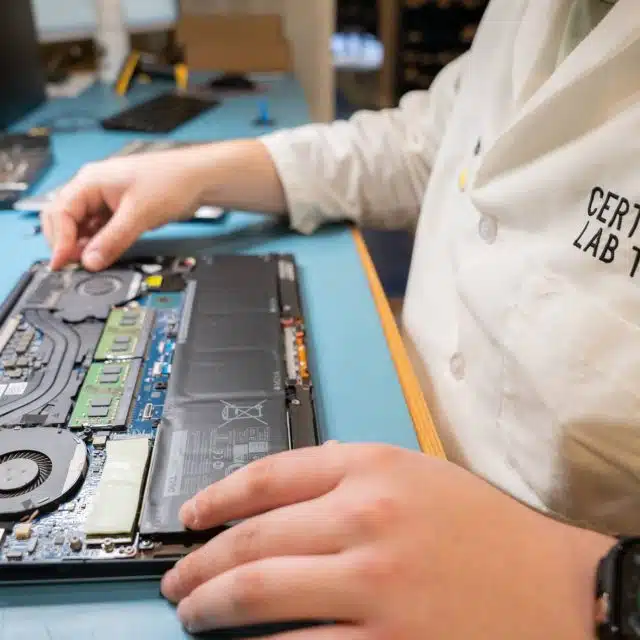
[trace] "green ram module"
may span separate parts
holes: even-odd
[[[82,428],[87,427],[103,429],[119,429],[126,428],[131,405],[134,399],[141,364],[141,360],[127,360],[93,363],[90,367],[75,405],[73,413],[69,424],[70,428]]]
[[[95,354],[94,360],[119,360],[144,357],[153,324],[154,314],[153,310],[140,307],[135,308],[119,309],[112,310],[108,318]]]

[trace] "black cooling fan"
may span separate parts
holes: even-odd
[[[35,428],[5,429],[0,430],[0,519],[16,519],[37,509],[43,511],[54,508],[79,486],[87,473],[88,461],[86,446],[70,432],[56,429],[39,427]]]

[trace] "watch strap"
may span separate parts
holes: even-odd
[[[615,586],[617,563],[618,558],[624,544],[626,538],[618,537],[618,542],[600,561],[598,565],[596,577],[595,600],[595,626],[596,638],[599,640],[614,640],[619,637],[617,628],[612,623],[610,616],[612,603],[611,600]]]
[[[612,610],[615,606],[616,593],[615,592],[619,560],[628,542],[637,542],[639,538],[628,536],[617,536],[617,544],[603,557],[599,563],[596,576],[595,601],[596,602],[595,619],[596,639],[601,640],[615,640],[621,638],[620,631],[617,626],[616,621],[611,618]]]

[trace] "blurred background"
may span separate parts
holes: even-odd
[[[186,61],[190,72],[220,67],[229,73],[260,72],[293,72],[304,90],[312,119],[320,122],[346,118],[359,109],[381,109],[396,106],[403,95],[412,90],[426,90],[442,67],[468,49],[489,0],[31,0],[37,42],[45,71],[48,96],[74,96],[92,83],[97,73],[113,83],[129,50],[142,51],[160,65]],[[389,297],[399,302],[404,294],[413,239],[411,232],[387,233],[366,230],[366,239]],[[15,6],[27,0],[0,0],[0,31],[11,29],[0,41],[17,32]]]

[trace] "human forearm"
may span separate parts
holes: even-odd
[[[197,173],[201,191],[200,199],[203,204],[234,210],[252,211],[264,213],[281,214],[286,213],[286,203],[282,185],[271,156],[263,144],[257,140],[237,140],[204,145],[189,151],[189,160]]]
[[[400,108],[380,113],[361,113],[348,123],[307,126],[255,140],[237,140],[144,155],[115,158],[85,166],[60,192],[54,202],[42,212],[43,230],[52,248],[51,266],[55,269],[80,260],[86,269],[101,270],[114,262],[141,234],[172,221],[187,219],[204,203],[230,209],[289,215],[292,228],[308,234],[324,223],[345,218],[361,224],[401,227],[416,218],[432,162],[454,98],[460,62],[442,74],[431,91],[404,100]]]
[[[348,220],[364,225],[391,228],[411,227],[417,218],[433,161],[457,92],[457,82],[464,60],[458,60],[442,73],[429,92],[418,92],[406,97],[398,108],[379,112],[361,111],[348,120],[327,125],[315,124],[274,133],[257,140],[240,140],[210,144],[180,152],[195,178],[201,203],[237,210],[290,215],[292,227],[309,234],[323,223],[338,220]]]
[[[53,203],[42,212],[43,231],[52,248],[51,268],[58,269],[71,262],[80,262],[89,270],[104,269],[120,257],[142,233],[173,221],[189,219],[202,204],[212,204],[231,209],[280,214],[286,209],[283,189],[268,151],[260,141],[237,141],[203,145],[195,147],[112,159],[85,166],[59,193]]]

